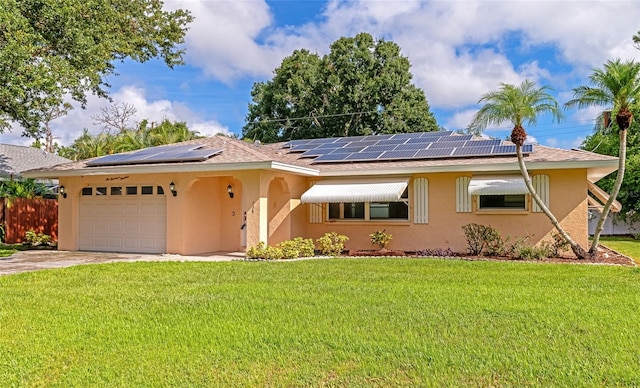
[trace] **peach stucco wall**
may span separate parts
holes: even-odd
[[[65,186],[68,196],[60,201],[59,212],[59,248],[63,250],[78,250],[78,217],[80,194],[83,187],[135,185],[160,185],[165,189],[167,219],[166,252],[185,255],[224,251],[241,251],[262,241],[273,244],[300,234],[296,231],[304,230],[305,219],[299,205],[299,197],[304,191],[306,180],[298,176],[267,171],[236,171],[238,172],[123,175],[108,175],[60,178],[60,184]],[[175,183],[178,196],[172,196],[168,188],[170,181]],[[230,198],[227,192],[227,185],[232,185],[234,197]],[[246,228],[242,227],[246,214]]]
[[[348,236],[347,249],[368,249],[372,247],[368,235],[378,229],[384,229],[394,236],[388,249],[417,250],[428,248],[449,248],[459,252],[466,251],[466,244],[461,226],[470,223],[489,225],[515,237],[531,236],[530,243],[538,243],[552,231],[552,225],[543,213],[521,212],[480,212],[474,209],[472,213],[456,213],[456,197],[455,182],[458,177],[472,174],[456,173],[445,173],[414,175],[410,182],[410,220],[399,222],[327,222],[311,225],[308,218],[308,204],[300,204],[300,197],[310,186],[312,178],[271,170],[225,172],[127,175],[109,175],[60,178],[60,183],[65,186],[68,197],[59,201],[59,249],[64,250],[78,250],[78,207],[81,189],[88,186],[101,186],[133,184],[163,186],[167,201],[167,221],[166,252],[185,255],[222,251],[241,251],[262,241],[272,245],[294,237],[317,238],[328,232],[334,231]],[[561,223],[580,244],[587,246],[587,200],[586,170],[546,170],[531,171],[531,175],[546,174],[550,177],[550,207]],[[413,180],[418,177],[428,178],[429,224],[412,224],[413,202],[411,197]],[[170,181],[175,182],[178,195],[172,197],[168,187]],[[234,197],[230,198],[227,192],[227,185],[232,185]],[[246,227],[242,228],[243,218],[246,214]]]
[[[471,223],[489,225],[501,231],[504,236],[520,237],[531,236],[529,243],[536,244],[548,237],[554,228],[544,213],[533,213],[529,210],[518,212],[488,212],[476,211],[475,196],[472,213],[456,213],[456,178],[472,174],[450,173],[415,175],[410,182],[410,221],[367,222],[361,221],[325,222],[321,224],[307,223],[306,236],[313,238],[317,238],[328,232],[334,231],[349,236],[346,249],[372,249],[369,234],[382,228],[393,237],[387,249],[412,250],[450,248],[457,252],[465,252],[467,248],[462,226]],[[581,245],[586,246],[588,237],[587,224],[587,191],[585,170],[549,170],[547,171],[530,171],[531,174],[548,174],[550,181],[550,208],[560,222]],[[413,216],[413,202],[411,197],[413,180],[418,177],[428,178],[428,195],[429,217],[428,224],[413,224],[411,220]],[[531,209],[530,202],[527,209]]]

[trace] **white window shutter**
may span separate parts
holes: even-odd
[[[532,184],[536,192],[546,206],[549,207],[549,176],[544,174],[539,174],[532,177]],[[542,212],[542,210],[533,199],[532,212]]]
[[[428,180],[425,178],[416,178],[413,182],[414,193],[413,197],[414,211],[414,223],[419,224],[428,224]]]
[[[323,209],[324,211],[324,206],[321,204],[314,203],[310,203],[308,204],[307,204],[309,211],[309,222],[312,223],[321,223],[323,222],[324,214]],[[310,187],[314,185],[317,181],[313,181],[312,183],[311,181]]]
[[[472,196],[470,195],[468,190],[470,181],[471,178],[466,176],[456,178],[456,212],[461,213],[468,213],[472,211]]]

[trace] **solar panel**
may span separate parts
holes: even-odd
[[[387,151],[391,151],[395,149],[396,149],[397,145],[393,144],[385,144],[383,145],[378,145],[370,146],[364,149],[364,151],[369,152],[373,152],[378,151],[382,152]]]
[[[500,145],[502,142],[502,140],[496,139],[490,139],[488,140],[472,140],[468,141],[466,145],[467,147],[476,146],[489,146]]]
[[[454,132],[450,131],[431,131],[433,132],[428,132],[414,133],[410,135],[416,135],[421,138],[438,138],[443,137],[450,136],[454,134]]]
[[[438,138],[437,142],[450,141],[467,141],[472,139],[474,135],[462,135],[452,134],[451,136],[445,137],[442,136]]]
[[[463,147],[466,143],[466,141],[462,141],[458,142],[454,141],[438,141],[440,142],[435,142],[428,148],[431,149],[451,149],[457,147]]]
[[[295,145],[291,147],[290,148],[290,152],[301,152],[308,151],[308,150],[316,148],[316,146],[312,144],[302,144],[300,145]]]
[[[347,145],[348,147],[357,146],[364,147],[376,145],[380,141],[374,141],[368,140],[370,141],[362,141],[352,142]]]
[[[395,150],[393,151],[387,151],[382,154],[379,158],[380,159],[388,160],[401,159],[409,159],[413,158],[418,151],[416,150]]]
[[[473,147],[460,147],[455,149],[452,156],[473,156],[486,155],[490,155],[492,151],[492,146],[481,146],[477,147],[475,146]]]
[[[451,155],[453,151],[452,149],[428,149],[426,150],[419,150],[414,156],[414,158],[421,158],[442,157],[446,157],[451,156]]]
[[[171,162],[201,161],[211,157],[222,152],[222,148],[218,150],[202,149],[203,144],[192,144],[188,145],[162,146],[147,148],[130,153],[111,155],[106,156],[87,162],[87,166],[95,167],[96,166],[141,164]]]
[[[499,145],[493,147],[492,154],[497,155],[511,154],[515,154],[516,150],[516,149],[515,145]]]
[[[522,147],[522,152],[525,153],[529,153],[533,152],[534,146],[533,144],[524,144]]]
[[[426,143],[417,143],[398,145],[395,150],[422,150],[427,149],[434,143],[432,142],[428,142]]]
[[[342,154],[339,153],[335,154],[328,154],[322,155],[314,159],[312,163],[333,162],[343,161],[345,157],[350,154]]]
[[[350,145],[340,148],[340,151],[345,152],[351,153],[352,152],[359,152],[365,149],[366,147],[366,145],[362,145],[354,146],[350,144]]]
[[[386,140],[384,142],[378,143],[381,144],[393,144],[398,145],[405,144],[407,140],[407,138],[394,138]]]
[[[436,132],[408,133],[377,135],[345,137],[341,138],[319,139],[313,143],[309,140],[298,143],[290,142],[286,143],[284,147],[291,146],[291,152],[298,152],[302,151],[301,158],[314,158],[313,163],[349,161],[403,160],[454,157],[459,157],[511,155],[515,154],[515,146],[511,144],[503,144],[503,140],[495,139],[478,139],[471,135],[463,135],[450,131],[438,131]],[[522,147],[523,153],[531,153],[534,149],[533,145],[527,144]]]
[[[353,153],[349,155],[344,158],[345,161],[369,161],[376,160],[383,153],[379,151],[377,152],[367,152]]]

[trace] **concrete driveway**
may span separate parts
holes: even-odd
[[[102,263],[130,261],[225,261],[240,260],[244,259],[244,253],[239,252],[229,253],[215,253],[198,256],[187,256],[167,254],[138,254],[116,253],[84,252],[55,251],[43,250],[32,250],[30,251],[20,251],[9,257],[4,258],[0,258],[0,275],[5,275],[45,269],[68,267],[81,264]]]

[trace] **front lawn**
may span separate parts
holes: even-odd
[[[425,259],[321,259],[294,262],[154,263],[127,263],[88,265],[0,277],[0,379],[4,386],[597,386],[640,386],[640,272],[639,268],[580,265]]]
[[[608,247],[633,259],[636,263],[640,265],[640,240],[635,239],[630,237],[603,237],[599,240],[601,244]]]

